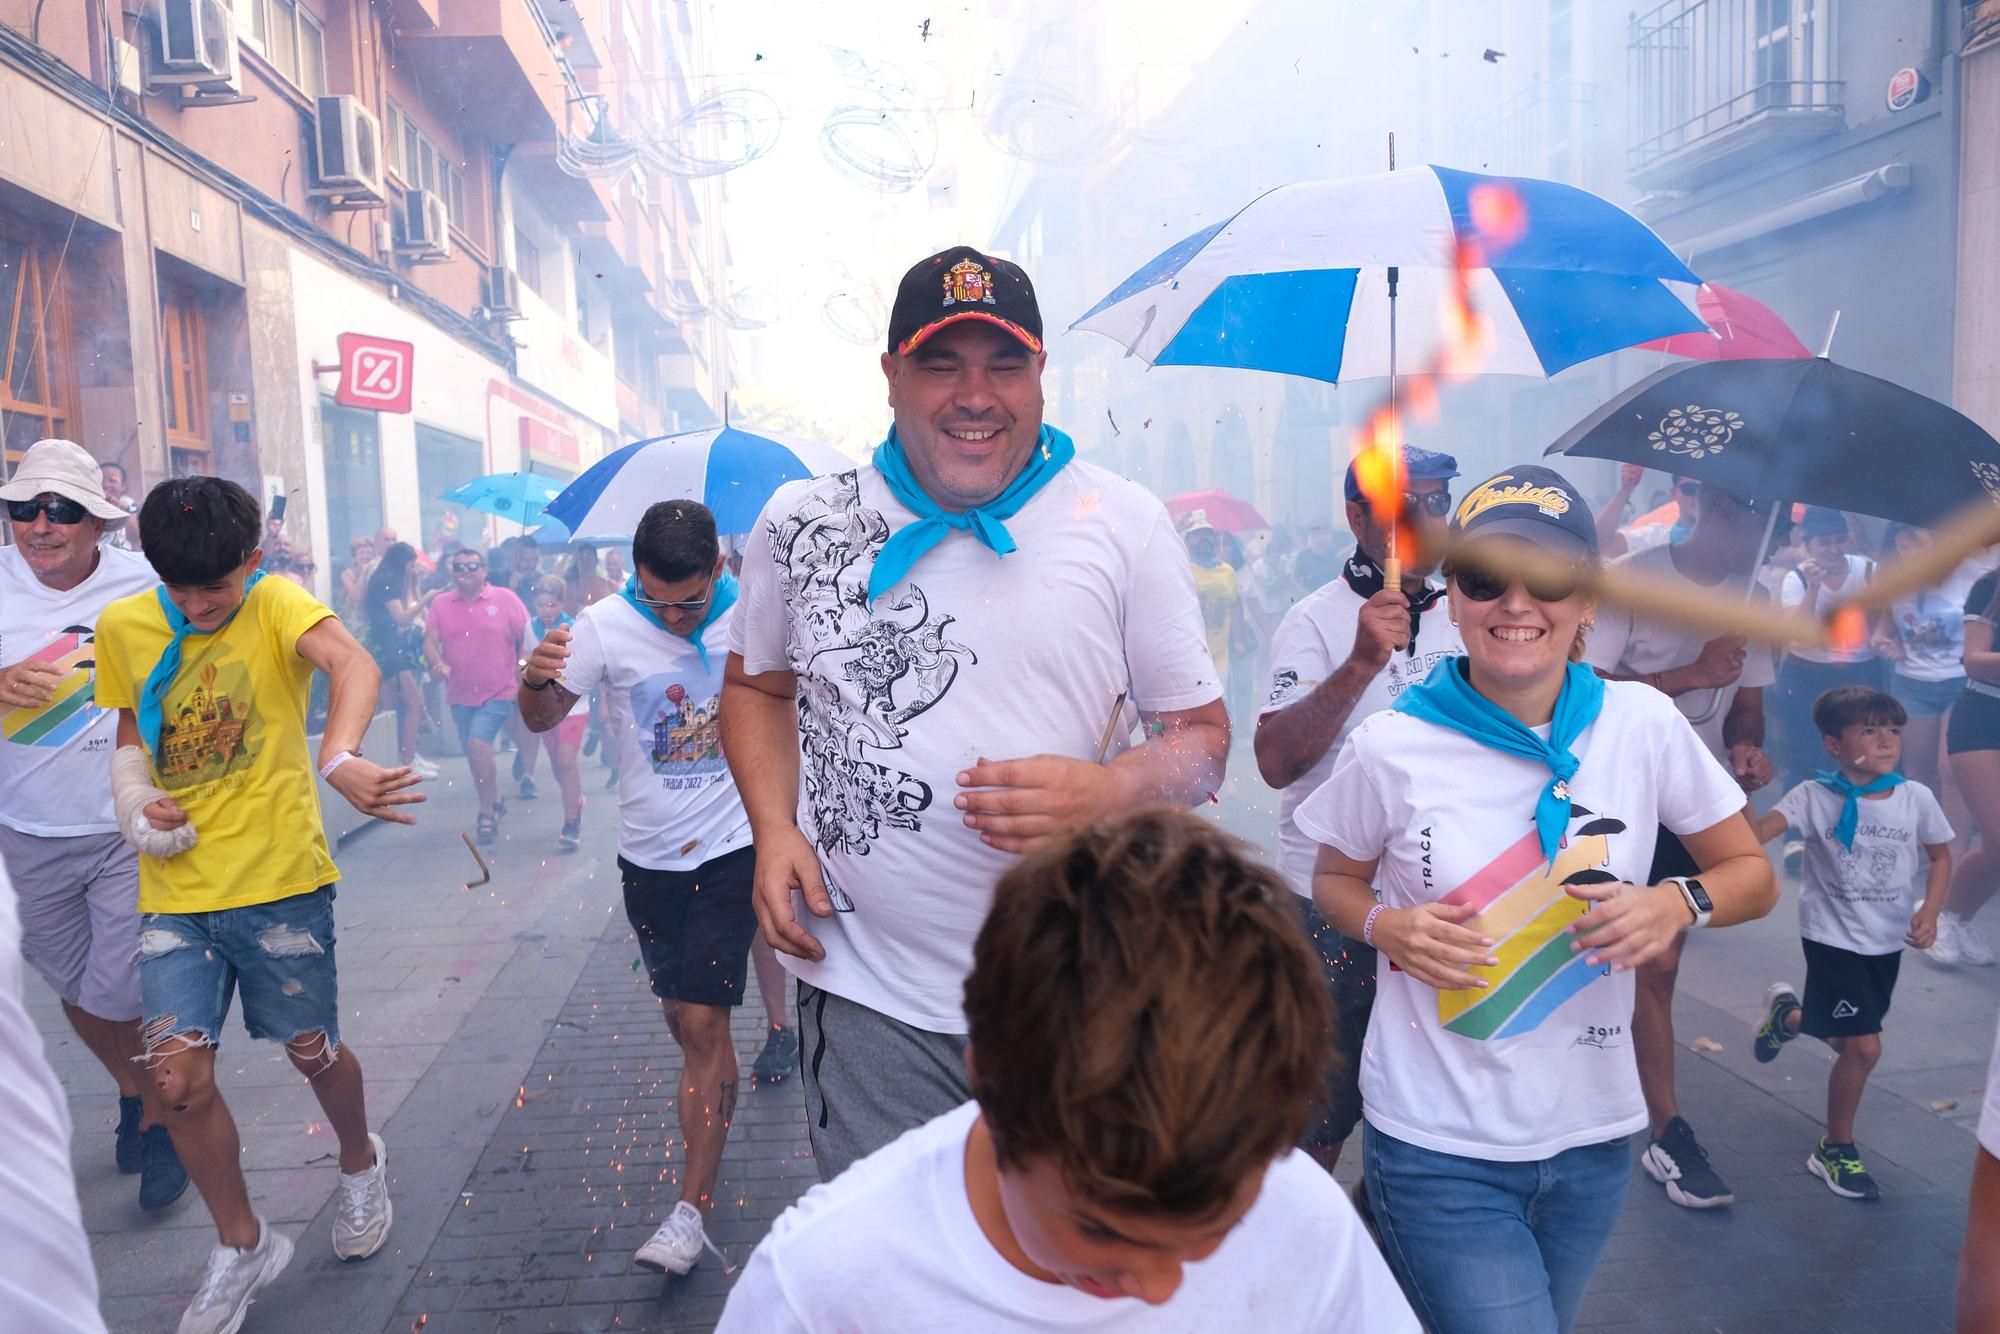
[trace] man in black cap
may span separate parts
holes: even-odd
[[[757,854],[755,905],[765,935],[797,977],[810,1138],[823,1177],[969,1098],[961,991],[995,882],[1018,855],[1057,834],[1137,805],[1201,802],[1221,783],[1229,728],[1189,572],[1165,509],[1143,487],[1075,458],[1070,438],[1042,422],[1042,321],[1029,277],[1017,266],[962,246],[920,261],[901,280],[882,362],[895,424],[867,467],[784,487],[765,508],[746,550],[722,712],[723,744],[751,821]]]

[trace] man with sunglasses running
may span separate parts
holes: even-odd
[[[511,589],[489,582],[486,560],[477,550],[462,548],[451,553],[447,566],[452,580],[452,591],[433,600],[425,624],[426,655],[433,671],[444,677],[447,703],[458,730],[478,796],[477,839],[482,844],[494,843],[505,806],[499,795],[494,742],[513,714],[519,655],[531,619],[524,603]]]
[[[570,628],[550,628],[521,669],[516,699],[531,731],[549,732],[593,689],[604,702],[606,734],[619,749],[619,856],[625,907],[669,1028],[684,1056],[676,1107],[684,1142],[679,1202],[634,1258],[641,1266],[685,1275],[702,1256],[719,1164],[737,1100],[740,1067],[729,1029],[731,1010],[744,1000],[748,953],[757,922],[751,900],[754,859],[749,822],[721,749],[719,709],[737,580],[726,571],[712,512],[693,500],[666,500],[648,507],[633,535],[634,574],[618,593],[581,609]]]
[[[1403,519],[1418,528],[1400,544],[1407,556],[1400,587],[1385,588],[1382,568],[1390,536],[1364,500],[1352,465],[1345,478],[1346,518],[1358,542],[1336,576],[1287,610],[1272,641],[1270,679],[1254,738],[1259,771],[1268,785],[1280,790],[1280,868],[1300,900],[1300,913],[1322,961],[1335,1004],[1335,1044],[1341,1056],[1330,1075],[1326,1099],[1309,1125],[1302,1147],[1330,1171],[1360,1116],[1359,1070],[1362,1044],[1376,991],[1375,949],[1344,937],[1320,917],[1310,895],[1318,844],[1295,825],[1294,811],[1325,781],[1347,736],[1364,718],[1388,708],[1404,689],[1423,680],[1436,660],[1464,651],[1442,601],[1443,587],[1430,583],[1451,505],[1448,482],[1459,474],[1454,457],[1405,444],[1406,490]]]
[[[157,576],[141,557],[100,541],[109,524],[123,521],[126,512],[103,494],[100,467],[83,448],[65,440],[45,440],[31,446],[0,493],[12,520],[12,545],[0,550],[0,678],[0,847],[18,893],[24,958],[60,998],[65,1017],[120,1090],[115,1155],[119,1171],[138,1175],[141,1208],[160,1209],[180,1198],[188,1183],[149,1081],[139,1079],[141,988],[135,956],[140,936],[138,852],[121,836],[114,808],[110,766],[117,716],[95,705],[95,625],[106,604],[151,589]]]
[[[1586,661],[1608,680],[1640,680],[1669,695],[1747,795],[1771,782],[1774,766],[1764,751],[1763,689],[1776,679],[1771,649],[1732,635],[1708,640],[1676,623],[1640,616],[1609,602],[1600,607],[1586,645]],[[1680,1116],[1674,1085],[1675,1050],[1672,1007],[1684,934],[1662,955],[1638,968],[1633,1024],[1633,1044],[1651,1125],[1642,1165],[1675,1204],[1698,1209],[1730,1205],[1734,1195],[1711,1165],[1688,1122]],[[1742,599],[1760,565],[1771,501],[1746,501],[1710,484],[1700,485],[1694,528],[1685,541],[1630,553],[1619,563],[1633,574],[1703,596]],[[1700,872],[1676,836],[1661,828],[1649,884]]]

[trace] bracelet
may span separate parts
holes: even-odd
[[[1372,934],[1377,917],[1385,910],[1386,905],[1378,902],[1369,912],[1365,920],[1362,935],[1363,943],[1372,947],[1373,943]]]
[[[532,683],[525,677],[525,665],[518,674],[519,681],[522,687],[528,690],[538,692],[544,691],[555,683],[556,677],[545,678],[541,683]]]
[[[355,750],[343,750],[333,756],[321,765],[318,770],[319,777],[323,780],[329,780],[334,771],[350,759],[359,758],[360,752]]]

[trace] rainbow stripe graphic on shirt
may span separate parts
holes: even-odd
[[[94,707],[94,680],[93,635],[88,628],[71,626],[27,659],[51,662],[69,673],[56,683],[49,701],[38,707],[13,709],[0,718],[0,735],[16,744],[49,747],[63,746],[87,729],[103,711]]]
[[[1582,952],[1573,951],[1567,928],[1587,911],[1589,904],[1566,893],[1564,885],[1610,879],[1601,869],[1609,855],[1609,836],[1626,828],[1620,820],[1593,818],[1564,840],[1553,863],[1543,862],[1538,836],[1533,828],[1443,899],[1446,903],[1475,905],[1480,911],[1464,925],[1496,941],[1497,966],[1476,966],[1466,970],[1488,980],[1489,986],[1438,992],[1439,1022],[1447,1031],[1478,1040],[1514,1037],[1531,1031],[1574,995],[1610,971],[1608,966],[1586,966]]]

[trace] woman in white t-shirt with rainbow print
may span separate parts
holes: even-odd
[[[1526,464],[1493,476],[1462,499],[1451,522],[1450,608],[1467,648],[1350,735],[1327,782],[1296,810],[1297,825],[1322,844],[1314,876],[1315,906],[1345,934],[1378,947],[1379,992],[1361,1059],[1366,1187],[1389,1263],[1434,1334],[1552,1334],[1570,1329],[1630,1182],[1629,1135],[1647,1125],[1630,1039],[1634,969],[1692,926],[1724,926],[1765,915],[1778,899],[1772,870],[1743,814],[1744,795],[1666,696],[1639,682],[1604,682],[1578,660],[1595,605],[1574,578],[1510,578],[1479,559],[1525,543],[1578,572],[1596,560],[1596,535],[1587,503],[1558,472]],[[1702,870],[1698,878],[1644,885],[1660,825],[1678,833]]]

